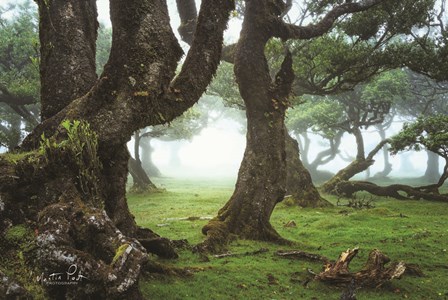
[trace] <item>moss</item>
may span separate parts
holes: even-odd
[[[23,224],[19,224],[21,225],[17,225],[10,228],[6,231],[5,238],[8,242],[16,244],[16,243],[20,243],[23,239],[25,239],[29,232],[28,228]]]
[[[6,161],[14,164],[18,164],[20,161],[24,161],[26,158],[26,161],[30,163],[34,161],[38,161],[38,152],[36,151],[32,151],[30,152],[16,152],[18,153],[13,152],[2,154],[1,157],[6,160]]]
[[[116,251],[115,255],[112,260],[111,265],[114,265],[123,254],[130,245],[127,243],[123,244],[116,250]]]

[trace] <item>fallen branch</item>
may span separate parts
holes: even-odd
[[[255,255],[268,252],[269,250],[266,248],[261,248],[258,250],[249,252],[241,253],[233,253],[229,252],[221,254],[213,255],[213,257],[218,258],[233,257],[237,257],[246,256]]]
[[[276,255],[284,258],[297,259],[303,259],[313,261],[317,261],[325,263],[329,263],[329,259],[323,256],[316,254],[306,252],[298,250],[284,251],[286,250],[279,250],[274,254]]]
[[[211,220],[212,218],[213,217],[205,216],[201,217],[193,216],[189,216],[191,217],[174,218],[166,218],[163,220],[168,221],[188,221],[205,220]]]

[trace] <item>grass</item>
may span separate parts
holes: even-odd
[[[315,253],[336,259],[341,252],[356,246],[360,247],[360,253],[350,266],[355,271],[362,267],[371,249],[378,248],[392,259],[418,264],[424,271],[425,277],[405,277],[379,289],[361,290],[357,293],[358,299],[448,299],[448,204],[423,201],[401,201],[385,198],[377,198],[373,209],[357,210],[346,207],[337,207],[321,209],[302,209],[279,204],[272,215],[271,222],[282,236],[296,242],[295,246],[285,247],[267,243],[239,240],[230,243],[229,250],[235,254],[267,248],[270,252],[249,256],[230,257],[218,259],[211,256],[209,262],[204,262],[189,250],[181,250],[179,260],[161,260],[154,256],[153,259],[169,266],[199,269],[193,276],[186,278],[172,276],[154,275],[143,280],[140,285],[143,293],[149,299],[339,299],[342,289],[311,281],[306,287],[302,283],[309,278],[307,268],[319,272],[322,265],[299,260],[293,261],[276,257],[272,254],[279,249],[298,249]],[[200,230],[207,220],[188,221],[180,218],[197,217],[213,217],[230,197],[234,187],[233,180],[216,181],[209,179],[196,180],[163,178],[156,180],[156,185],[167,188],[166,192],[147,195],[128,195],[129,205],[139,224],[152,229],[163,236],[173,239],[187,239],[192,245],[204,240]],[[289,228],[282,226],[290,220],[296,221],[297,227]],[[329,200],[335,204],[338,199],[324,195]]]

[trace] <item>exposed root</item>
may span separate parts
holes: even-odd
[[[395,198],[400,200],[413,199],[417,200],[421,199],[425,200],[434,201],[448,202],[448,195],[444,194],[440,194],[436,191],[428,189],[425,187],[412,187],[407,185],[397,184],[386,186],[379,186],[373,183],[365,181],[343,181],[338,183],[335,189],[337,194],[342,196],[351,197],[358,191],[365,191],[377,196],[390,197]]]
[[[136,237],[138,240],[148,252],[158,255],[159,257],[171,259],[178,258],[178,255],[175,250],[174,245],[171,240],[161,237],[150,229],[146,228],[139,227],[136,233]]]
[[[38,260],[43,271],[40,282],[46,286],[51,297],[57,297],[73,298],[82,295],[86,297],[109,298],[125,297],[131,299],[140,299],[141,295],[138,289],[138,282],[141,265],[146,262],[148,258],[145,250],[137,240],[125,236],[121,233],[103,210],[84,206],[80,201],[50,205],[39,214],[39,233],[37,237],[38,251]],[[57,280],[77,280],[78,285],[68,285],[53,284]],[[65,275],[55,279],[53,273],[59,273]],[[68,279],[67,273],[73,275]]]

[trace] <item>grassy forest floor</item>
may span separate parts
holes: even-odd
[[[168,266],[195,269],[194,276],[181,277],[154,274],[141,281],[141,289],[147,299],[339,299],[343,289],[312,281],[303,285],[310,277],[307,268],[319,273],[322,267],[320,263],[285,259],[273,255],[278,249],[297,249],[319,254],[335,260],[342,251],[358,246],[361,251],[352,262],[351,271],[358,271],[364,264],[371,249],[377,248],[389,256],[392,261],[400,260],[420,265],[425,277],[405,277],[379,289],[364,289],[356,291],[358,299],[448,299],[448,204],[423,201],[402,201],[377,197],[374,202],[374,209],[355,209],[343,206],[321,209],[305,209],[278,204],[270,221],[282,236],[297,243],[292,246],[281,246],[268,243],[240,240],[231,243],[227,249],[233,253],[245,253],[267,248],[268,252],[255,255],[220,258],[209,256],[210,261],[206,262],[188,249],[180,250],[180,259],[174,260],[152,259]],[[159,187],[166,188],[167,192],[143,195],[128,195],[130,208],[140,225],[153,229],[160,234],[171,239],[187,239],[191,246],[200,242],[205,238],[201,233],[201,227],[208,222],[197,217],[213,217],[230,197],[234,187],[231,179],[222,181],[160,178],[154,181]],[[288,221],[295,221],[297,227],[284,227]],[[323,195],[334,204],[338,201],[335,197]]]

